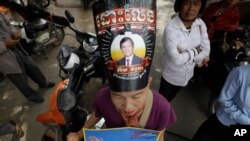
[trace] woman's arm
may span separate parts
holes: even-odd
[[[82,129],[76,133],[69,133],[67,136],[67,141],[80,141],[83,137],[83,129],[86,128],[92,128],[98,121],[99,123],[99,120],[103,117],[97,117],[95,116],[95,112],[91,112],[93,113],[90,115],[90,117],[85,123]]]
[[[244,77],[245,76],[240,76],[239,72],[239,68],[232,70],[227,79],[222,89],[219,99],[220,104],[223,106],[224,110],[226,113],[230,114],[230,118],[231,118],[237,121],[239,124],[248,125],[250,124],[250,118],[242,112],[240,108],[236,104],[234,100],[236,98],[234,98],[237,93],[237,91],[239,91],[241,84],[240,78]]]
[[[93,111],[89,118],[85,123],[83,127],[83,129],[86,128],[88,129],[93,127],[96,123],[100,121],[101,117],[97,117],[95,116],[95,112]],[[83,136],[83,130],[79,130],[81,131],[78,131],[78,135],[81,139]]]
[[[84,128],[91,128],[98,122],[99,122],[102,117],[98,117],[96,116],[94,111],[93,111],[89,118],[85,123],[83,127]]]
[[[163,129],[159,132],[161,133],[158,141],[164,141],[165,133],[166,128]]]
[[[183,51],[178,48],[179,40],[179,38],[178,31],[177,31],[170,27],[166,27],[164,31],[163,38],[163,46],[165,50],[165,52],[169,57],[172,62],[177,65],[181,65],[186,63],[190,61],[193,61],[194,55],[195,55],[193,50],[192,49]]]
[[[198,55],[194,57],[194,62],[199,65],[204,63],[204,61],[208,61],[209,60],[210,48],[210,42],[208,37],[207,28],[204,22],[200,19],[198,19],[199,23],[200,23],[199,27],[200,37],[200,43],[199,47],[200,51]]]
[[[4,41],[1,40],[1,37],[0,40],[0,54],[2,54],[8,51],[8,50],[4,42]]]

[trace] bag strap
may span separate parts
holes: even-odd
[[[150,112],[152,108],[153,100],[153,95],[151,90],[149,89],[147,93],[146,99],[146,103],[144,109],[144,110],[140,119],[139,123],[139,127],[144,128],[148,119]]]

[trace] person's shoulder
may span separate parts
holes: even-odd
[[[92,102],[96,105],[103,105],[103,102],[109,101],[110,97],[110,91],[109,87],[105,87],[105,88],[100,89],[96,94],[94,98],[94,102]]]
[[[110,93],[110,91],[109,87],[105,87],[101,89],[97,92],[97,96],[100,97],[104,96]]]
[[[249,79],[250,77],[250,72],[249,74],[250,70],[250,65],[245,65],[247,66],[239,66],[232,69],[229,74],[229,77],[233,79],[239,79],[237,80],[242,79]]]
[[[153,98],[157,105],[160,106],[164,105],[167,106],[169,105],[169,103],[166,99],[166,98],[163,97],[158,91],[154,90],[152,90],[153,96]]]
[[[134,58],[139,60],[143,59],[138,56],[134,54]]]
[[[178,14],[171,19],[165,24],[165,29],[173,29],[173,26],[174,28],[177,22],[178,24],[178,17],[179,19],[178,15]]]
[[[122,57],[119,61],[125,60],[125,57]]]
[[[207,8],[220,7],[222,5],[222,1],[218,1],[220,2],[214,2],[209,4]]]
[[[199,17],[195,19],[195,22],[197,25],[206,26],[206,25],[202,18]]]
[[[118,65],[121,65],[125,63],[125,57],[121,58],[121,59],[117,61]]]
[[[154,90],[153,92],[152,90],[153,94],[153,104],[152,108],[155,112],[153,113],[157,113],[158,116],[160,116],[159,122],[160,120],[164,126],[167,127],[169,124],[177,122],[176,121],[176,115],[174,110],[172,106],[167,100],[167,99],[163,97],[160,93]]]
[[[168,22],[170,23],[167,23],[164,29],[164,33],[162,34],[169,34],[173,35],[177,33],[178,33],[179,28],[177,28],[177,23],[171,20],[171,21]]]
[[[209,13],[221,7],[222,2],[215,2],[211,3],[206,7],[204,11],[205,13]]]
[[[240,73],[247,73],[245,74],[250,75],[250,65],[244,65],[246,66],[242,66],[235,68],[235,71],[238,71]]]

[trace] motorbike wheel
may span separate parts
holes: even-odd
[[[53,47],[57,47],[58,46],[63,42],[65,35],[65,30],[64,32],[63,28],[59,27],[56,27],[56,28],[52,30],[50,34],[51,36],[56,38],[56,40],[51,44]]]
[[[208,107],[208,114],[210,115],[214,114],[219,105],[218,98],[218,96],[211,96],[209,100]]]
[[[50,4],[50,0],[39,0],[39,2],[38,2],[41,7],[44,8],[48,7]]]
[[[84,9],[87,9],[89,6],[89,0],[84,0],[83,3]]]

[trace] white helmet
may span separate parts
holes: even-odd
[[[57,56],[58,62],[59,62],[59,66],[65,71],[71,71],[71,70],[75,65],[79,65],[80,64],[80,60],[79,56],[75,53],[73,49],[67,46],[62,46]]]

